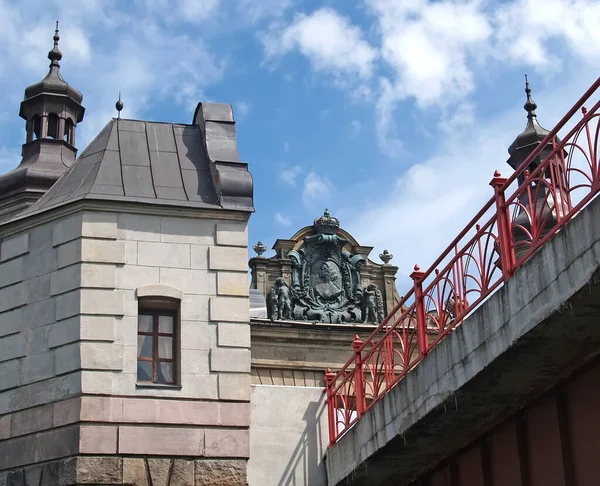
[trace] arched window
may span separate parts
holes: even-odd
[[[36,139],[40,138],[41,134],[41,118],[39,115],[35,115],[32,120],[33,126],[33,130],[34,138]]]
[[[59,120],[58,116],[54,113],[50,113],[48,116],[48,126],[47,137],[49,138],[58,139],[58,130]]]
[[[73,144],[74,126],[74,125],[73,121],[69,118],[67,118],[65,124],[63,140],[69,144]]]

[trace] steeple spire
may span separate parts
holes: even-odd
[[[57,19],[56,24],[55,33],[53,37],[54,44],[53,48],[49,51],[48,55],[48,59],[51,61],[50,65],[50,69],[55,68],[60,68],[59,62],[62,58],[62,52],[59,50],[58,45],[60,39],[59,32],[59,22]]]
[[[537,116],[535,112],[537,108],[537,104],[533,100],[531,97],[531,89],[528,80],[528,76],[525,72],[525,92],[527,97],[526,102],[524,105],[524,109],[528,112],[528,119],[530,119]]]
[[[511,145],[508,150],[510,157],[507,163],[516,170],[525,159],[550,132],[541,126],[537,118],[536,110],[538,106],[533,100],[531,96],[531,89],[527,74],[525,74],[525,85],[526,101],[523,107],[527,113],[527,122],[524,131],[518,135]],[[530,168],[531,171],[538,165],[534,164]]]

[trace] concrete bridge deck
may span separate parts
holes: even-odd
[[[545,245],[502,287],[486,301],[368,412],[326,453],[328,484],[379,485],[407,485],[452,453],[467,444],[599,354],[600,350],[600,198],[596,198]]]

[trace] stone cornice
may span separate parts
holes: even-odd
[[[169,207],[157,205],[137,203],[119,203],[112,201],[79,200],[67,205],[58,207],[22,218],[18,217],[0,224],[0,238],[38,226],[43,223],[50,222],[84,210],[95,211],[124,213],[172,217],[185,217],[226,221],[235,221],[244,222],[248,220],[251,213],[240,211],[230,211],[219,208],[211,209]]]

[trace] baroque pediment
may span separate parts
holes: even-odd
[[[341,228],[339,221],[326,210],[323,215],[315,219],[312,225],[302,229],[289,240],[277,240],[274,246],[276,255],[270,259],[260,258],[266,247],[261,243],[255,247],[260,256],[251,260],[254,288],[263,288],[266,295],[268,313],[270,320],[307,321],[330,323],[379,323],[385,316],[387,307],[385,293],[394,294],[395,288],[393,283],[397,268],[390,265],[387,252],[385,265],[378,265],[367,258],[373,247],[360,246],[354,238]],[[391,284],[386,287],[386,274]],[[387,267],[376,272],[377,267]]]

